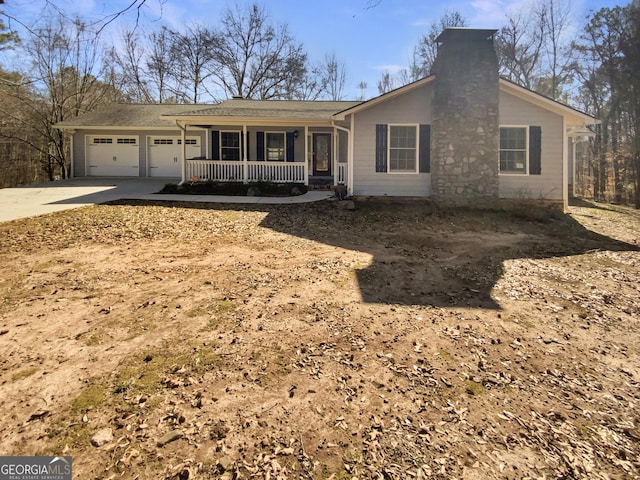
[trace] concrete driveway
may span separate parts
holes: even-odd
[[[0,189],[0,222],[2,222],[85,206],[123,199],[181,201],[224,203],[264,204],[312,202],[329,198],[334,194],[326,191],[312,191],[297,197],[254,197],[203,195],[155,195],[166,183],[178,183],[180,179],[132,178],[96,178],[84,177],[57,181],[23,187]]]

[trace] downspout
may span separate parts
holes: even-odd
[[[335,124],[335,121],[332,120],[332,126],[337,130],[345,132],[347,135],[348,140],[347,169],[347,179],[346,177],[345,182],[347,189],[347,195],[351,196],[353,188],[352,181],[353,159],[353,147],[352,130]],[[351,128],[353,128],[353,114],[351,117]],[[336,152],[336,159],[339,152]]]
[[[75,157],[74,159],[75,153],[74,147],[75,135],[76,131],[73,129],[69,130],[68,129],[68,133],[70,138],[70,161],[71,159],[70,165],[69,178],[74,178],[75,176],[75,166],[74,168],[75,161]]]
[[[181,173],[181,180],[180,184],[184,184],[186,181],[186,126],[182,127],[178,120],[175,120],[177,126],[181,131],[182,144]]]
[[[562,187],[563,209],[565,213],[568,211],[569,202],[568,195],[568,146],[569,132],[567,131],[566,120],[563,116],[562,123],[563,140],[562,153],[562,166],[563,164],[562,173],[563,178],[562,181]]]

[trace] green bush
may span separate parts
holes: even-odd
[[[245,196],[250,188],[258,192],[257,196],[292,196],[305,194],[308,191],[307,186],[301,183],[288,183],[284,184],[268,182],[254,182],[246,184],[239,182],[226,182],[204,181],[202,182],[189,182],[181,185],[171,184],[167,184],[157,193],[165,194],[206,195],[218,195]]]

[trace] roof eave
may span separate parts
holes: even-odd
[[[432,75],[403,86],[374,98],[366,101],[337,113],[332,116],[333,120],[339,121],[341,120],[345,120],[348,115],[354,114],[374,106],[415,89],[428,84],[435,80],[435,75]]]
[[[503,78],[499,78],[499,86],[506,92],[544,108],[560,115],[564,118],[568,125],[591,125],[598,124],[599,120],[590,115],[547,97]]]
[[[154,126],[150,125],[146,126],[121,126],[99,125],[100,126],[92,125],[62,125],[56,124],[52,127],[61,130],[75,130],[73,131],[82,130],[120,130],[124,131],[139,130],[176,130],[176,126],[174,125]]]
[[[236,126],[241,125],[256,126],[331,126],[331,118],[313,118],[291,117],[267,117],[245,116],[220,116],[208,115],[186,116],[176,115],[174,116],[163,116],[163,118],[171,121],[178,122],[183,125],[221,125]]]

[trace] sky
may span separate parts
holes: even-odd
[[[304,46],[311,61],[320,62],[326,54],[334,53],[338,59],[346,65],[347,75],[345,97],[351,99],[358,98],[362,93],[358,86],[362,82],[367,83],[366,99],[377,95],[377,83],[384,71],[395,73],[409,64],[413,49],[422,35],[448,11],[459,11],[472,28],[500,28],[505,22],[505,12],[528,8],[533,0],[283,0],[258,0],[257,3],[265,7],[274,23],[286,24],[293,37]],[[222,10],[230,6],[256,3],[249,0],[146,0],[140,11],[139,23],[152,30],[164,25],[176,30],[187,24],[198,23],[215,26]],[[83,18],[101,18],[131,4],[134,0],[47,0],[69,14],[77,14]],[[46,0],[5,0],[4,11],[28,24],[42,15]],[[599,0],[563,0],[570,2],[577,29],[581,26],[589,12],[605,7],[625,6],[630,1]],[[116,38],[120,30],[135,25],[137,11],[133,10],[111,23],[107,34]]]

